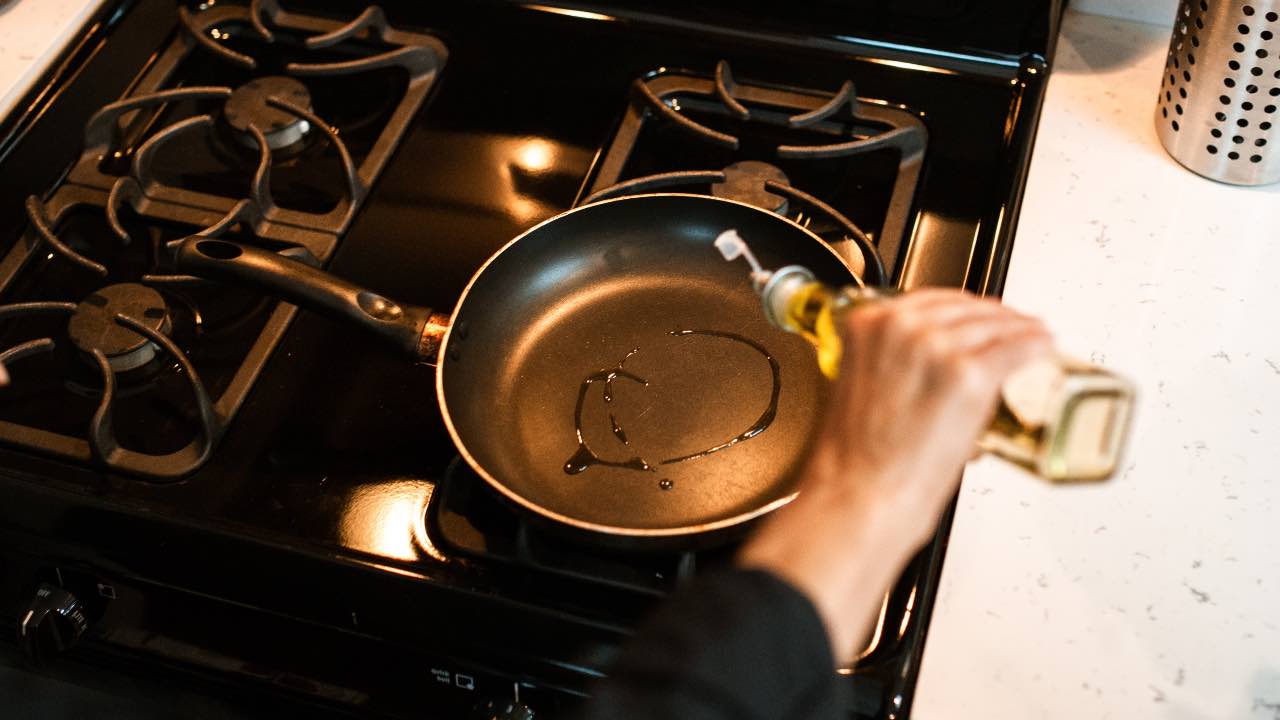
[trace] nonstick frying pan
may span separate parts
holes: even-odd
[[[421,307],[403,305],[279,254],[214,239],[191,237],[176,250],[178,271],[256,287],[304,307],[357,323],[419,360],[437,363],[437,395],[442,414],[458,450],[478,475],[509,500],[544,519],[604,540],[639,545],[686,544],[695,537],[718,537],[792,500],[794,473],[816,428],[827,385],[805,340],[768,325],[744,265],[724,262],[712,244],[722,230],[737,228],[767,268],[800,263],[829,283],[861,282],[836,252],[813,233],[775,214],[735,201],[697,195],[660,194],[610,200],[574,209],[532,228],[496,252],[472,278],[450,318]]]

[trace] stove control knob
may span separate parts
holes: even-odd
[[[47,584],[41,584],[25,612],[18,622],[18,639],[28,660],[36,665],[42,665],[54,656],[72,647],[88,627],[88,623],[82,605],[74,595],[60,588]]]
[[[534,712],[528,707],[518,702],[507,700],[491,700],[478,707],[476,713],[472,716],[477,720],[537,720]]]

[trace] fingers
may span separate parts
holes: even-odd
[[[889,301],[905,309],[916,311],[949,307],[958,307],[964,309],[995,307],[1007,307],[1000,304],[998,300],[974,295],[966,291],[953,288],[920,288],[894,297]]]
[[[940,358],[976,353],[990,345],[1021,337],[1049,339],[1048,332],[1040,320],[1007,311],[975,313],[959,318],[948,325],[936,326],[934,331],[920,341],[920,345],[934,356]]]
[[[3,364],[0,364],[0,386],[4,386],[8,385],[9,381],[9,376]]]
[[[1002,378],[1033,361],[1050,356],[1053,352],[1052,338],[1042,326],[1026,331],[1017,331],[1012,329],[1007,333],[980,347],[974,353],[977,358],[989,368],[990,372]]]
[[[883,405],[935,404],[951,415],[952,437],[959,443],[971,443],[970,434],[976,434],[996,402],[1001,385],[1019,367],[1052,351],[1052,339],[1041,321],[995,302],[952,290],[918,291],[926,297],[919,301],[910,294],[851,312],[840,382],[835,394],[838,407],[857,407],[868,403],[871,391],[868,378],[894,389],[876,402]],[[834,432],[847,431],[846,422],[832,422]]]
[[[1008,336],[1024,335],[1048,337],[1047,331],[1039,320],[1022,314],[993,300],[980,298],[955,290],[925,289],[851,312],[845,329],[850,347],[878,348],[878,356],[896,364],[911,359],[943,364],[949,359],[966,355]],[[848,356],[858,354],[856,350],[845,355],[846,370],[852,369],[855,359]]]
[[[944,328],[981,319],[1010,318],[1033,319],[991,298],[978,297],[960,290],[944,289],[924,289],[910,293],[893,301],[900,304],[896,312],[909,327],[927,326],[931,329]]]
[[[919,335],[933,333],[940,329],[982,318],[1012,317],[1027,318],[1020,313],[992,299],[977,297],[962,291],[951,289],[922,289],[864,308],[850,314],[846,331],[854,336],[885,333],[901,342]]]
[[[1000,387],[1008,376],[1029,361],[1052,352],[1051,338],[1040,322],[1018,316],[1006,316],[967,323],[949,331],[940,331],[937,338],[932,338],[921,350],[928,356],[922,361],[935,372],[937,385],[953,387],[955,400],[979,407],[994,403]]]

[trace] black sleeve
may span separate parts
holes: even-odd
[[[619,657],[606,680],[601,681],[579,716],[583,720],[616,720],[670,718],[685,720],[757,720],[814,720],[840,717],[841,698],[826,630],[809,599],[773,574],[756,570],[735,570],[702,578],[676,594],[645,625]]]

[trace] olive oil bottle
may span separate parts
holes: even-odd
[[[1125,444],[1134,400],[1134,389],[1128,381],[1098,366],[1060,357],[1030,363],[1016,371],[1003,385],[996,414],[979,442],[980,449],[1012,462],[1052,482],[1083,482],[1107,480],[1115,473]],[[815,346],[819,368],[829,379],[837,377],[843,352],[841,325],[845,314],[867,304],[880,301],[896,291],[857,287],[834,288],[818,282],[808,269],[792,265],[773,271],[763,270],[737,232],[730,229],[718,237],[715,244],[727,261],[744,257],[752,266],[752,280],[762,299],[765,315],[774,326],[799,334]]]

